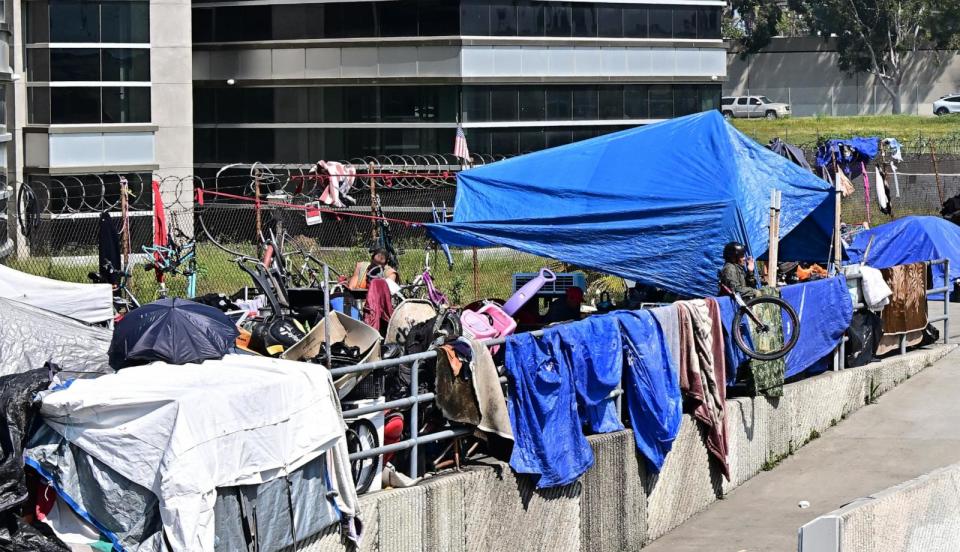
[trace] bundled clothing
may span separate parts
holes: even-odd
[[[725,368],[723,331],[719,307],[715,299],[678,302],[680,335],[679,385],[685,399],[692,408],[694,417],[707,428],[707,449],[717,461],[722,474],[729,480],[730,474],[727,461],[728,447],[726,428],[725,391]]]
[[[456,342],[443,345],[438,352],[436,371],[436,402],[445,418],[451,421],[475,426],[482,432],[494,434],[513,441],[513,434],[505,399],[499,379],[499,374],[489,349],[478,340],[460,337]]]

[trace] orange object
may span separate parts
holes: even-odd
[[[828,272],[824,268],[817,264],[814,264],[806,269],[801,266],[797,266],[797,276],[799,281],[807,281],[813,276],[818,276],[824,278],[828,277]]]

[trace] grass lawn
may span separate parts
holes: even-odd
[[[764,145],[776,136],[788,142],[806,146],[814,144],[819,137],[834,138],[848,138],[856,135],[865,136],[896,137],[912,153],[917,153],[918,138],[937,140],[937,152],[960,153],[960,114],[939,117],[927,117],[912,115],[894,115],[839,117],[794,117],[774,120],[756,119],[734,119],[733,123],[737,128]]]

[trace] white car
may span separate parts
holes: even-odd
[[[774,119],[790,115],[790,105],[785,103],[774,102],[764,96],[735,96],[721,98],[721,112],[725,118],[761,118]]]
[[[933,103],[933,111],[935,115],[940,116],[952,113],[960,113],[960,94],[955,93],[942,96],[942,97]]]

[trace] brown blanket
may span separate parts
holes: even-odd
[[[905,334],[907,347],[919,344],[922,339],[922,330],[927,327],[926,266],[923,262],[907,265],[901,265],[881,270],[885,281],[893,293],[889,303],[880,314],[884,331],[877,354],[884,354],[899,347],[900,336]]]
[[[714,299],[677,302],[680,324],[680,387],[687,403],[693,407],[693,414],[708,430],[707,449],[718,461],[723,474],[729,481],[729,468],[727,462],[727,441],[725,419],[725,367],[723,333],[718,304]]]

